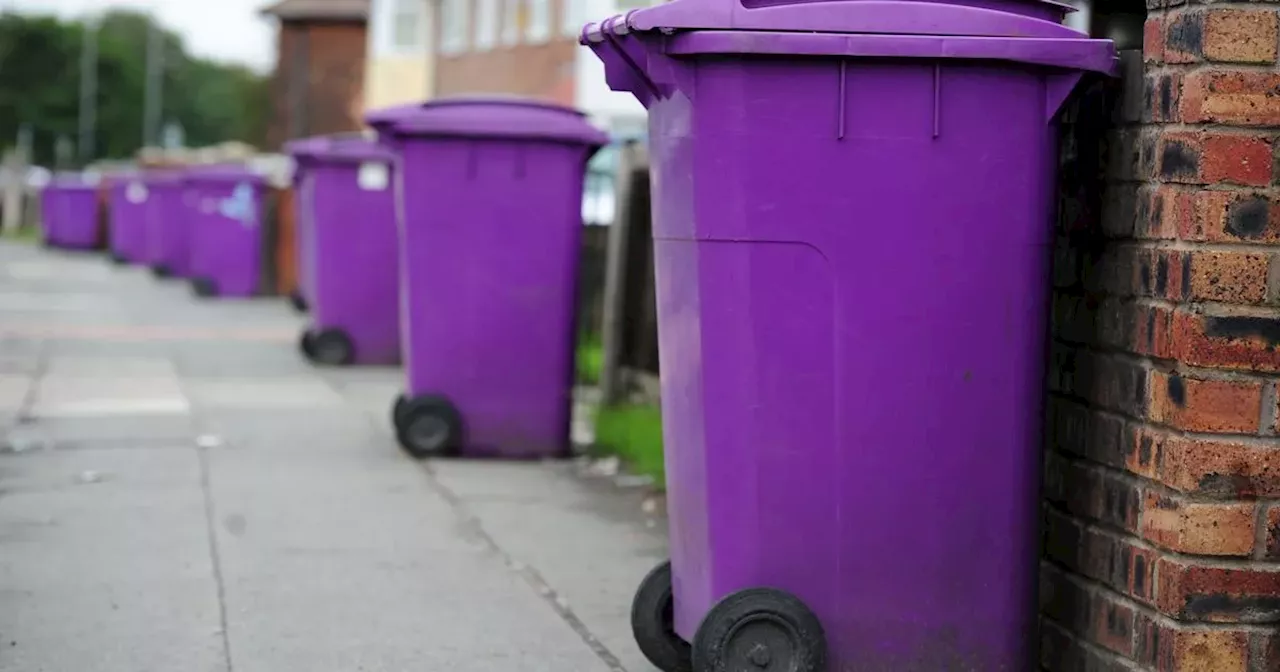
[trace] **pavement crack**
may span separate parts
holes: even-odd
[[[228,627],[228,621],[224,581],[219,547],[217,537],[216,514],[211,485],[210,471],[207,448],[197,446],[196,451],[199,464],[201,488],[203,495],[206,529],[213,577],[215,582],[219,619],[219,627],[226,672],[234,672],[235,668],[233,662]]]
[[[422,463],[421,467],[431,485],[450,507],[471,536],[497,555],[529,584],[538,595],[602,662],[613,672],[628,672],[619,658],[592,633],[590,629],[574,612],[563,598],[534,566],[519,561],[508,552],[484,529],[481,519],[473,513],[460,496],[442,482],[429,464]]]

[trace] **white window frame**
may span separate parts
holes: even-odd
[[[571,38],[578,38],[586,21],[582,18],[584,13],[582,10],[583,0],[560,0],[560,19],[562,35]]]
[[[525,6],[524,0],[499,0],[502,4],[502,18],[501,41],[503,45],[512,46],[520,44],[523,29]]]
[[[441,35],[439,43],[439,51],[443,54],[457,54],[467,52],[469,40],[468,4],[467,0],[441,0]]]
[[[425,51],[428,43],[427,34],[427,5],[425,0],[387,0],[390,10],[386,12],[387,40],[390,51],[397,53],[419,53]],[[399,41],[401,27],[406,20],[412,21],[416,28],[412,43],[403,43]]]
[[[524,0],[527,4],[527,14],[528,18],[525,33],[527,41],[531,43],[543,43],[549,41],[551,34],[551,8],[552,0]]]
[[[500,0],[476,0],[474,5],[475,9],[473,24],[474,30],[473,44],[477,51],[487,51],[493,49],[496,45],[499,37],[498,33],[501,14]]]

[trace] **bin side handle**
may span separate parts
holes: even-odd
[[[1075,70],[1069,71],[1057,72],[1049,76],[1046,81],[1046,123],[1050,123],[1055,119],[1083,76],[1083,71]]]
[[[613,90],[631,92],[647,109],[656,98],[662,97],[662,92],[637,59],[644,57],[644,53],[633,53],[636,48],[645,49],[644,45],[629,37],[624,24],[613,25],[623,17],[613,17],[602,22],[587,24],[581,32],[579,41],[593,51],[605,66],[607,82]],[[633,48],[628,48],[628,43],[634,44]]]

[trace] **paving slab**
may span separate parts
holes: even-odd
[[[139,269],[113,267],[98,256],[65,254],[0,242],[0,648],[0,672],[180,670],[184,672],[358,672],[419,670],[569,672],[650,672],[630,638],[627,613],[636,581],[665,554],[665,529],[642,509],[643,493],[581,478],[568,463],[414,462],[400,451],[391,434],[388,409],[404,383],[400,368],[318,369],[299,357],[295,338],[306,321],[280,300],[200,301],[181,282],[160,282]]]

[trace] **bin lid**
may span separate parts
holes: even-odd
[[[236,164],[209,164],[189,167],[184,178],[188,181],[213,182],[229,182],[233,183],[246,182],[257,184],[265,184],[265,177],[247,166]]]
[[[316,136],[288,142],[284,149],[297,161],[325,161],[342,162],[393,161],[394,155],[390,150],[360,133],[345,133],[323,136]]]
[[[671,0],[657,5],[635,10],[609,21],[614,24],[610,32],[620,34],[628,30],[728,30],[955,36],[1081,39],[1082,34],[1062,24],[1062,19],[1075,8],[1052,0]],[[584,30],[585,39],[599,41],[600,24],[589,24]]]
[[[544,140],[598,147],[607,144],[607,135],[589,123],[583,113],[572,108],[529,98],[510,96],[460,96],[432,100],[420,104],[399,106],[371,112],[366,117],[367,122],[381,133],[404,136],[422,136]]]
[[[101,184],[101,178],[95,173],[67,172],[58,172],[52,176],[47,186],[65,190],[70,189],[97,189]]]

